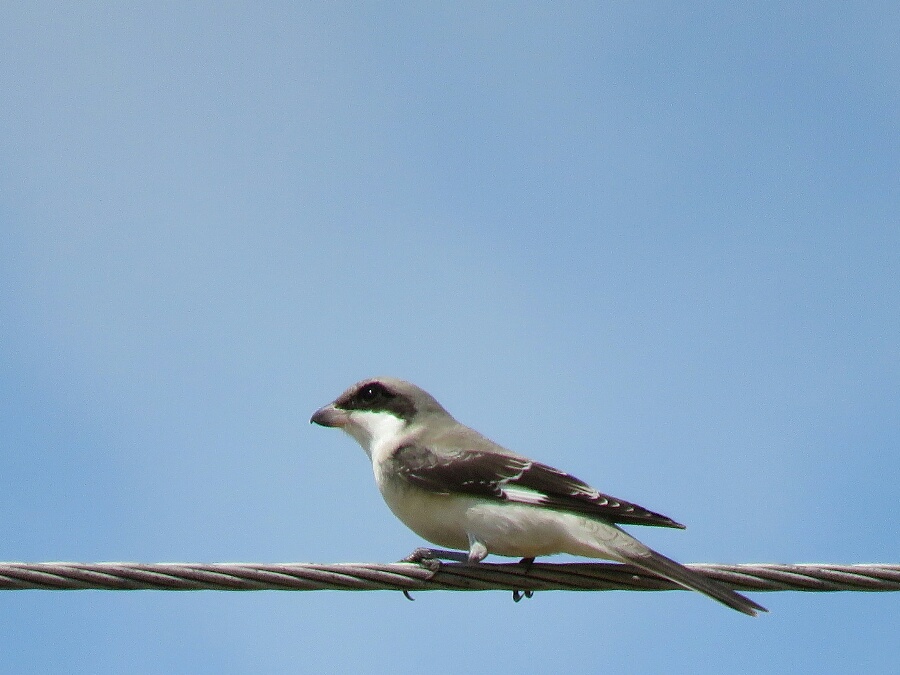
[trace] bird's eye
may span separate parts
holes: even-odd
[[[357,396],[358,400],[362,403],[367,404],[374,402],[378,398],[379,392],[379,388],[374,385],[367,385],[359,390]]]

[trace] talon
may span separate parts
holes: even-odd
[[[413,598],[408,590],[403,590],[402,592],[406,599],[410,601],[414,601],[415,599]]]
[[[524,597],[529,599],[533,597],[534,591],[530,590],[520,591],[517,590],[513,592],[513,598],[515,602],[519,602]],[[529,573],[535,560],[535,557],[524,557],[520,559],[519,564],[523,566],[525,575]]]
[[[513,599],[516,603],[520,602],[524,597],[529,599],[533,597],[535,591],[529,590],[522,591],[518,590],[513,590]]]

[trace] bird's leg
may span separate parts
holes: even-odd
[[[475,535],[469,533],[469,551],[467,557],[467,561],[471,564],[476,564],[481,562],[488,554],[488,550],[485,544],[478,539]]]
[[[530,590],[521,591],[517,590],[513,590],[513,598],[514,602],[519,602],[523,597],[530,598],[534,595],[534,591]],[[527,575],[530,571],[536,557],[524,557],[519,562],[519,564],[524,566],[524,570]]]
[[[430,562],[435,562],[439,565],[439,560],[449,560],[457,562],[466,562],[468,558],[467,554],[459,551],[453,551],[423,547],[419,547],[406,557],[399,562],[409,562],[423,564],[430,567]]]

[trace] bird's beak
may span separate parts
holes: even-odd
[[[349,421],[348,416],[346,412],[335,407],[334,404],[329,404],[317,410],[311,417],[310,422],[326,427],[344,427]]]

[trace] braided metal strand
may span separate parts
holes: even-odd
[[[149,564],[122,562],[86,563],[58,562],[0,562],[0,590],[221,590],[239,591],[260,590],[469,590],[541,591],[552,590],[672,590],[681,588],[671,582],[626,565],[611,563],[535,563],[527,567],[516,563],[471,565],[456,563],[441,564],[435,571],[415,563],[370,564],[352,563],[328,564],[292,563],[271,564],[251,563],[163,563]],[[837,565],[829,564],[691,564],[691,568],[740,591],[900,591],[900,565],[884,564]]]

